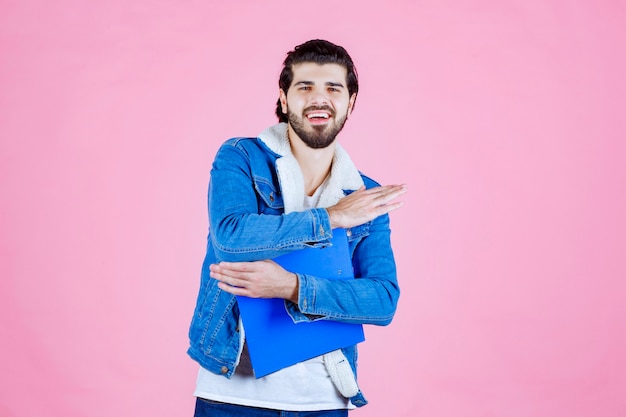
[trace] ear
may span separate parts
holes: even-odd
[[[279,91],[279,97],[281,105],[281,109],[284,114],[287,114],[288,112],[287,101],[287,97],[285,92],[281,89]]]
[[[347,116],[350,116],[352,112],[352,108],[353,109],[357,94],[355,92],[350,98],[348,107]]]

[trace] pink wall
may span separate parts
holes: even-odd
[[[361,348],[360,381],[371,405],[353,413],[358,416],[505,417],[626,416],[626,224],[625,5],[617,1],[386,1],[382,7],[356,1],[302,3],[287,1],[259,2],[22,0],[0,2],[0,416],[191,416],[196,365],[185,356],[187,326],[193,308],[206,231],[205,195],[210,162],[218,145],[229,136],[256,134],[273,121],[277,74],[286,50],[309,38],[324,37],[346,46],[358,65],[363,89],[341,141],[364,171],[384,183],[405,182],[411,187],[404,208],[391,216],[403,294],[396,321],[387,328],[367,328],[368,341]]]

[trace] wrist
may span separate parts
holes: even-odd
[[[298,304],[299,288],[299,279],[297,274],[295,273],[290,273],[292,276],[292,280],[289,282],[291,283],[286,299],[292,302],[297,305]]]
[[[337,228],[338,226],[336,218],[336,213],[331,209],[333,208],[327,208],[326,210],[328,214],[330,226],[331,229]]]

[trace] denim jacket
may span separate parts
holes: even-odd
[[[208,197],[209,213],[209,231],[206,254],[202,267],[200,290],[189,331],[190,345],[187,353],[207,370],[231,378],[238,363],[243,345],[243,335],[239,328],[239,312],[235,296],[219,289],[216,281],[209,276],[209,265],[223,261],[235,262],[270,259],[297,249],[328,246],[332,233],[329,216],[325,208],[286,212],[287,194],[284,189],[303,183],[292,175],[280,175],[280,171],[294,162],[286,136],[286,124],[278,124],[256,138],[233,138],[224,143],[217,153],[212,166]],[[318,320],[333,320],[351,323],[386,325],[390,323],[394,315],[400,293],[396,276],[396,268],[390,241],[389,217],[384,215],[347,231],[355,279],[331,281],[299,273],[298,304],[285,300],[286,309],[295,322]],[[336,155],[331,170],[331,179],[349,186],[339,190],[344,196],[359,188],[358,183],[365,184],[366,188],[378,186],[376,182],[358,172],[341,147],[337,145]],[[357,347],[352,346],[342,349],[355,375],[357,366]],[[349,398],[354,405],[361,406],[367,403],[360,390],[356,397]]]

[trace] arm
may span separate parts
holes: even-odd
[[[315,209],[283,215],[282,199],[279,190],[272,184],[258,176],[254,179],[251,168],[250,158],[262,158],[266,155],[249,155],[243,146],[232,140],[221,147],[214,160],[209,189],[209,212],[210,236],[218,261],[237,262],[270,259],[290,251],[306,247],[327,245],[332,234],[329,216],[325,209]],[[274,174],[273,161],[266,160],[267,178]],[[259,213],[261,205],[266,205],[265,213]]]
[[[329,280],[307,275],[298,274],[298,304],[288,302],[287,307],[293,319],[297,322],[324,319],[355,323],[383,325],[389,324],[394,316],[400,292],[397,281],[395,263],[390,241],[389,219],[386,214],[374,220],[371,225],[368,236],[364,237],[357,245],[354,251],[353,260],[355,279],[347,280]]]

